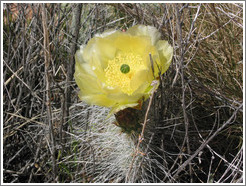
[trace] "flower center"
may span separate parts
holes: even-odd
[[[131,87],[131,82],[132,78],[138,71],[143,69],[145,68],[143,58],[139,55],[138,55],[131,53],[120,53],[113,59],[108,61],[108,65],[106,69],[105,70],[106,83],[110,89],[110,87],[115,87],[119,88],[122,92],[127,94],[130,95],[135,91],[134,87]]]
[[[130,69],[129,65],[125,64],[123,64],[122,66],[121,64],[120,70],[122,73],[127,74],[130,70]]]

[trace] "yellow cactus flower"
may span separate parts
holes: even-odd
[[[149,96],[157,87],[153,84],[161,73],[162,75],[168,68],[171,62],[173,54],[173,48],[169,45],[167,41],[160,40],[161,35],[154,26],[135,25],[125,32],[112,30],[106,31],[102,34],[98,34],[88,42],[87,46],[81,46],[80,50],[76,51],[75,58],[76,63],[74,76],[77,84],[80,89],[79,98],[87,103],[111,108],[111,113],[114,113],[129,107],[136,107],[141,104],[143,100],[146,100]]]

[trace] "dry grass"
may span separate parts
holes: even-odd
[[[178,183],[205,182],[234,183],[243,181],[243,40],[243,4],[237,3],[199,4],[195,3],[179,4],[83,4],[80,8],[79,4],[47,4],[42,8],[42,4],[16,4],[8,3],[4,5],[3,30],[3,164],[4,182],[74,182],[159,182]],[[172,64],[168,71],[161,77],[161,85],[154,95],[145,131],[145,140],[140,146],[136,146],[138,137],[120,133],[120,129],[111,123],[114,118],[104,121],[108,109],[85,105],[78,100],[76,92],[77,88],[73,78],[74,64],[73,56],[75,51],[81,44],[85,44],[94,35],[108,29],[126,29],[135,24],[152,25],[159,29],[163,38],[171,43],[174,49],[174,56]],[[132,158],[136,148],[143,150]],[[126,177],[130,170],[131,178]]]

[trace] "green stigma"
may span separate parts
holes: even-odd
[[[120,68],[120,71],[125,74],[127,74],[130,70],[130,66],[126,64],[122,64]]]

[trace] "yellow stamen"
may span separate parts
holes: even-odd
[[[121,89],[121,91],[129,95],[131,95],[134,91],[134,90],[130,85],[132,77],[136,74],[136,72],[145,68],[143,59],[140,55],[136,55],[132,53],[126,53],[124,54],[119,54],[113,59],[108,61],[108,65],[106,69],[105,70],[106,84],[110,87],[117,87]],[[126,73],[122,73],[121,69],[122,65],[128,65],[130,70]]]

